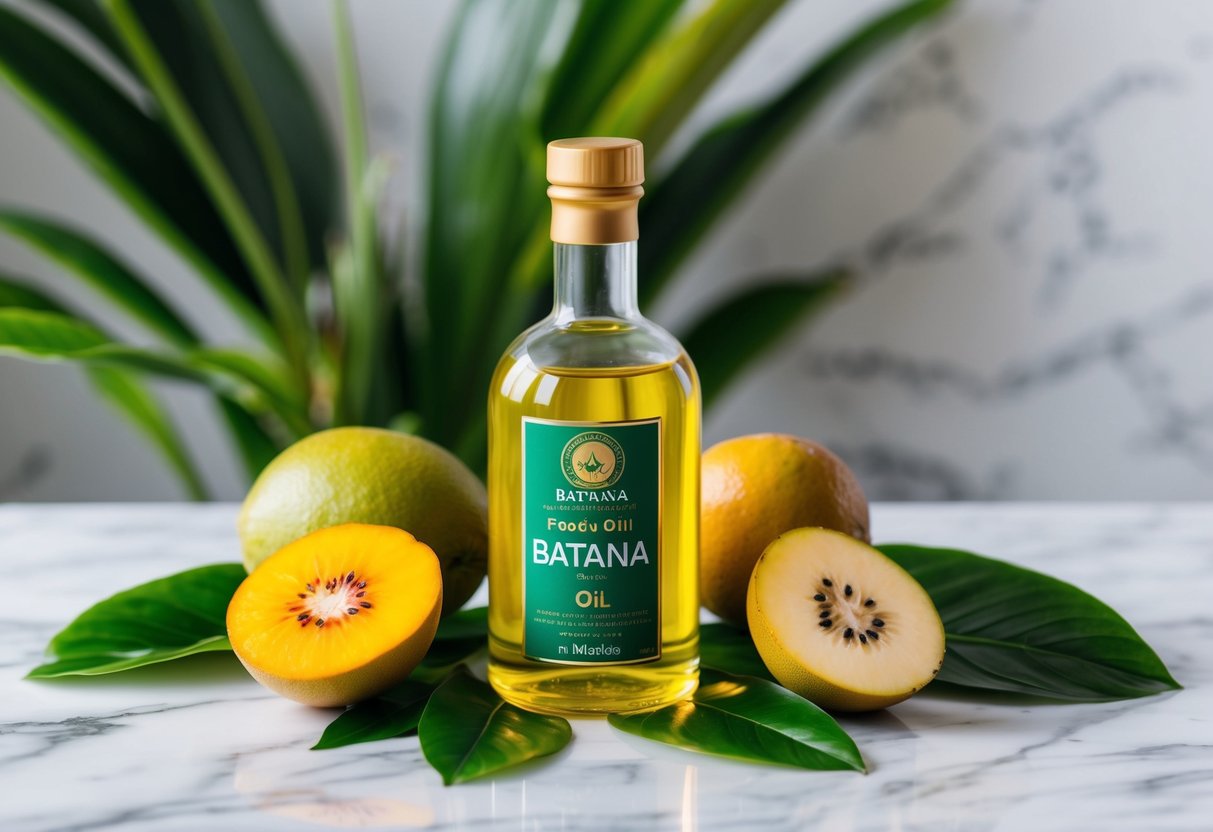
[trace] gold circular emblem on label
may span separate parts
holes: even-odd
[[[623,449],[613,437],[598,431],[587,431],[575,436],[566,443],[561,455],[561,465],[565,477],[573,487],[587,489],[603,489],[615,484],[621,478],[625,461]]]

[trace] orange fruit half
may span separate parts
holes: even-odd
[[[234,651],[253,677],[267,687],[290,699],[314,706],[343,706],[378,694],[405,679],[426,654],[435,634],[442,606],[442,575],[439,560],[430,548],[399,528],[360,524],[349,524],[322,529],[290,543],[265,560],[238,588],[227,609],[227,631]]]

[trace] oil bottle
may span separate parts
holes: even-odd
[[[497,366],[489,394],[490,644],[489,681],[506,700],[530,710],[571,715],[636,711],[660,706],[690,696],[698,680],[698,521],[701,402],[695,368],[674,337],[640,315],[637,303],[637,205],[643,193],[643,146],[631,138],[578,138],[552,141],[546,150],[555,263],[554,307],[549,315],[515,339]]]

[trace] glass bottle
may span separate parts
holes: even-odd
[[[490,597],[490,682],[505,699],[530,710],[566,714],[624,712],[657,707],[689,696],[698,677],[698,564],[700,397],[695,369],[678,341],[639,313],[637,302],[637,203],[643,193],[643,149],[638,140],[582,137],[551,142],[547,157],[555,251],[555,289],[552,313],[518,337],[500,360],[489,393]]]

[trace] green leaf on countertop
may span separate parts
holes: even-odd
[[[903,545],[882,545],[877,548],[909,572],[929,593],[943,619],[948,649],[937,680],[972,690],[1008,692],[1071,701],[1106,701],[1144,696],[1180,688],[1159,657],[1121,616],[1105,604],[1072,585],[1046,575],[966,551]]]
[[[748,632],[723,622],[700,625],[700,662],[702,667],[718,670],[733,674],[754,676],[773,681],[773,678],[763,662]]]
[[[448,616],[440,621],[434,640],[422,661],[412,674],[412,678],[433,684],[441,682],[457,667],[470,661],[487,649],[487,607],[475,607],[461,610]]]
[[[482,607],[465,608],[447,616],[440,621],[435,637],[435,641],[448,640],[478,639],[483,640],[487,639],[487,629],[488,607]]]
[[[402,736],[415,730],[428,700],[434,690],[433,686],[410,679],[378,696],[351,706],[330,723],[312,750],[330,749],[353,744],[370,742]]]
[[[196,653],[230,650],[226,634],[226,613],[229,600],[248,573],[240,563],[222,563],[195,568],[146,583],[118,593],[90,607],[51,640],[48,650],[57,660],[32,669],[26,678],[46,678],[71,675],[101,675],[171,660]]]
[[[631,734],[686,749],[750,761],[782,764],[813,770],[867,770],[861,755],[852,738],[825,712],[809,701],[771,682],[750,676],[738,676],[707,668],[701,670],[700,685],[692,699],[647,712],[610,715],[609,721],[612,726]]]
[[[532,713],[505,702],[489,684],[476,678],[465,668],[457,670],[435,690],[422,714],[418,728],[422,751],[427,760],[442,776],[445,785],[451,785],[495,773],[531,760],[556,753],[567,745],[572,735],[570,723],[563,718]]]
[[[413,672],[410,677],[425,683],[436,684],[442,681],[457,667],[473,660],[487,648],[487,640],[482,638],[454,638],[441,640],[435,639],[423,660]]]

